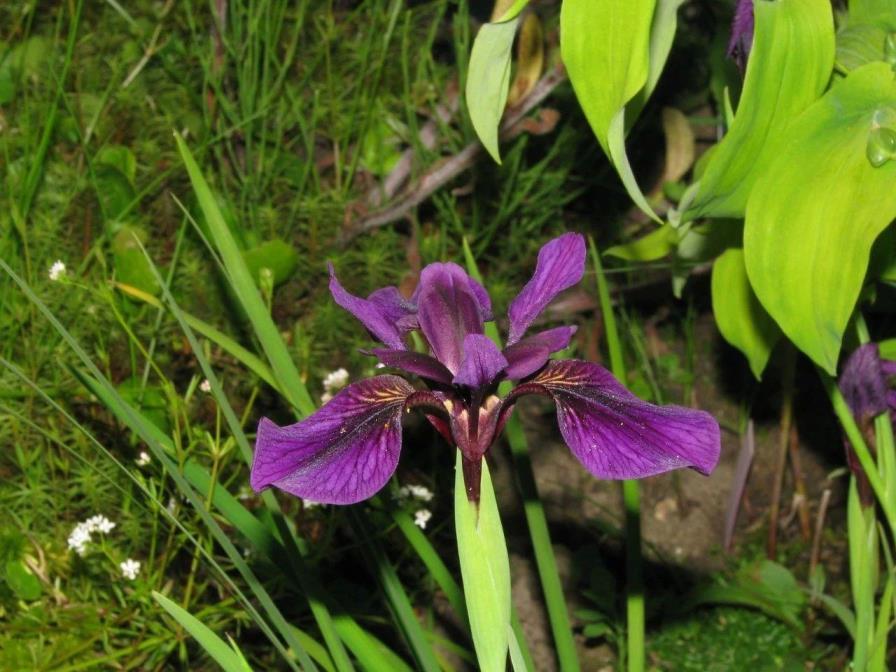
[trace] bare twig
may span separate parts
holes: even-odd
[[[754,425],[752,418],[747,425],[746,431],[742,437],[741,447],[735,468],[725,517],[725,523],[723,539],[723,548],[727,554],[731,550],[736,523],[751,466],[755,455]]]
[[[819,562],[822,536],[823,532],[827,509],[831,498],[831,488],[825,488],[822,494],[816,519],[810,557],[809,570],[809,576],[812,576]]]
[[[781,426],[779,448],[776,460],[772,488],[772,494],[769,512],[769,522],[767,544],[767,557],[771,560],[776,559],[777,543],[777,535],[779,523],[780,505],[790,440],[790,430],[792,421],[794,382],[796,359],[795,350],[791,347],[787,352],[784,367],[782,386],[782,393]]]
[[[405,188],[395,203],[385,209],[346,226],[344,238],[349,240],[363,233],[403,218],[413,209],[425,201],[434,193],[472,165],[483,149],[478,141],[468,145],[455,155],[437,164]],[[516,136],[525,129],[519,125],[528,113],[545,99],[566,77],[564,68],[558,65],[539,80],[536,86],[517,106],[506,111],[501,128],[501,138],[506,140]]]

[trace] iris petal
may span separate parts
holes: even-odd
[[[532,374],[542,367],[548,360],[551,354],[568,347],[572,336],[578,329],[574,326],[564,326],[540,332],[532,336],[527,337],[508,347],[503,351],[508,363],[505,373],[507,378],[518,380]]]
[[[853,414],[859,419],[870,419],[888,409],[887,376],[881,361],[877,344],[868,343],[856,349],[849,357],[839,378],[838,385]]]
[[[510,305],[508,312],[510,323],[508,345],[513,345],[521,339],[526,330],[547,305],[562,291],[578,283],[584,274],[586,252],[584,239],[580,234],[568,233],[550,241],[541,248],[533,276]]]
[[[385,349],[376,349],[369,352],[377,357],[380,361],[387,366],[398,368],[415,375],[448,385],[452,384],[452,374],[446,367],[433,357],[424,354],[411,351],[404,351]]]
[[[467,335],[483,333],[482,301],[471,288],[469,276],[455,263],[433,263],[424,268],[421,274],[417,303],[420,328],[427,339],[435,357],[454,374],[458,372],[464,357],[463,343]]]
[[[402,297],[396,287],[388,287],[375,291],[366,299],[355,296],[346,291],[338,281],[332,264],[328,264],[330,276],[329,288],[336,303],[356,317],[371,333],[375,338],[391,348],[402,350],[406,349],[404,342],[404,332],[408,330],[400,327],[413,314],[414,309],[412,304]]]
[[[385,375],[361,381],[342,390],[326,405],[299,423],[281,428],[264,417],[259,424],[250,481],[255,490],[273,486],[305,499],[328,504],[350,504],[369,498],[384,486],[396,469],[401,447],[401,417],[406,400],[415,391],[404,379],[395,376]]]
[[[540,387],[552,397],[556,403],[559,428],[568,446],[589,472],[603,479],[633,479],[646,477],[682,467],[690,467],[708,475],[714,468],[720,455],[720,433],[718,424],[708,413],[676,406],[656,406],[637,398],[627,390],[604,368],[592,363],[575,360],[552,361],[523,388]]]
[[[463,346],[464,350],[464,358],[460,368],[453,380],[455,384],[463,385],[473,388],[480,388],[492,383],[507,365],[507,361],[493,341],[486,336],[479,334],[470,334],[465,337]]]

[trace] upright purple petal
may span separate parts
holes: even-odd
[[[507,378],[518,380],[538,371],[548,360],[551,354],[567,347],[578,327],[572,326],[563,326],[541,332],[523,339],[513,345],[509,346],[503,351],[508,363],[505,373]]]
[[[384,486],[396,468],[401,447],[401,417],[406,400],[415,390],[404,380],[396,376],[384,375],[361,381],[342,390],[326,405],[299,423],[284,427],[280,427],[263,417],[258,428],[250,482],[256,491],[273,486],[305,499],[328,504],[350,504],[369,498]]]
[[[455,384],[467,386],[473,388],[480,388],[492,383],[507,365],[507,361],[499,349],[489,337],[479,334],[468,334],[463,342],[464,358],[460,368],[453,380]]]
[[[586,252],[584,239],[580,234],[568,233],[550,241],[539,250],[536,268],[533,276],[510,305],[508,312],[510,323],[508,345],[512,345],[520,340],[526,330],[547,305],[562,291],[578,283],[584,274]]]
[[[449,370],[436,359],[428,355],[411,351],[403,351],[387,349],[376,349],[368,352],[376,356],[380,361],[387,366],[398,368],[415,375],[448,385],[452,383],[453,376]]]
[[[847,360],[838,382],[839,387],[854,416],[860,421],[866,421],[884,412],[888,408],[887,379],[879,354],[878,346],[873,342],[858,347]]]
[[[481,284],[467,274],[465,270],[458,265],[451,262],[437,263],[427,265],[421,272],[421,277],[410,301],[415,305],[418,303],[421,290],[431,283],[434,274],[441,273],[447,269],[459,282],[465,283],[476,298],[482,320],[486,322],[493,320],[491,301],[487,292]]]
[[[413,314],[413,305],[402,297],[396,287],[388,287],[375,291],[366,299],[355,296],[346,291],[338,281],[332,264],[328,264],[330,276],[330,291],[336,303],[356,317],[371,333],[379,341],[392,348],[400,350],[406,349],[403,337],[406,330],[402,328],[401,322]]]
[[[483,330],[482,304],[471,286],[469,277],[458,265],[451,263],[434,263],[425,267],[421,273],[417,303],[420,328],[428,341],[434,356],[454,374],[458,372],[464,357],[464,339],[470,334],[481,334]]]
[[[690,467],[708,475],[714,468],[720,455],[720,433],[718,423],[706,412],[674,406],[656,406],[637,398],[626,389],[604,368],[592,363],[575,360],[551,361],[537,376],[521,387],[520,391],[535,391],[540,388],[552,396],[556,404],[559,428],[568,446],[589,472],[603,479],[630,479],[641,478],[683,467]]]
[[[745,69],[747,60],[752,46],[754,30],[754,17],[753,0],[738,0],[735,10],[728,49],[728,56],[733,58],[741,70]]]

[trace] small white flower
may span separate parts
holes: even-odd
[[[252,498],[254,493],[247,485],[242,485],[239,489],[237,495],[237,499],[244,501],[248,500]]]
[[[386,368],[386,365],[384,363],[380,362],[376,364],[375,364],[374,368],[377,369],[381,369]]]
[[[86,520],[85,524],[89,532],[98,532],[104,534],[106,534],[116,527],[116,524],[103,515],[98,514]]]
[[[349,374],[347,370],[343,368],[340,368],[331,372],[323,379],[322,383],[325,391],[331,393],[345,387],[349,378]]]
[[[303,507],[304,509],[308,510],[324,506],[327,506],[319,502],[312,501],[310,500],[302,499]]]
[[[174,496],[171,496],[166,506],[166,510],[173,516],[177,507],[177,502]]]
[[[332,400],[333,396],[330,392],[325,392],[321,395],[320,399],[322,404],[325,404]]]
[[[131,559],[127,559],[127,560],[119,564],[120,569],[124,578],[131,580],[135,580],[140,570],[141,566],[141,562]]]
[[[397,498],[402,500],[412,498],[422,501],[427,502],[431,501],[434,495],[426,486],[410,484],[411,485],[405,485],[399,488]]]
[[[87,550],[87,546],[91,540],[91,535],[90,531],[85,523],[79,523],[72,531],[69,536],[67,541],[69,549],[74,551],[80,556],[84,556]]]
[[[206,379],[202,379],[204,380],[200,383],[199,388],[202,392],[207,393],[207,394],[211,392],[211,387],[210,382]]]
[[[427,509],[421,509],[415,512],[414,521],[415,525],[416,525],[422,529],[425,529],[428,523],[432,516],[432,512]]]
[[[66,272],[66,265],[60,260],[56,260],[49,269],[48,274],[50,281],[59,281],[63,276]]]
[[[135,462],[136,462],[137,466],[142,467],[146,466],[150,463],[151,459],[149,454],[145,451],[141,451],[138,456]]]

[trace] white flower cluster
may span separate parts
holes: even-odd
[[[333,398],[334,393],[345,387],[349,379],[349,373],[345,368],[340,368],[327,374],[322,382],[324,392],[321,398],[321,403],[327,403]]]
[[[199,386],[199,388],[202,392],[207,394],[211,393],[211,385],[209,379],[203,379]]]
[[[432,516],[431,510],[426,509],[421,509],[415,512],[414,521],[415,525],[416,525],[422,529],[425,529],[428,523]]]
[[[135,580],[140,570],[141,566],[140,562],[130,558],[118,564],[124,578],[131,580]]]
[[[87,550],[87,546],[92,540],[93,533],[107,534],[115,528],[116,524],[103,515],[95,515],[83,522],[77,524],[68,537],[68,546],[70,550],[74,550],[78,555],[83,556]]]
[[[48,273],[49,279],[54,282],[58,281],[65,275],[66,271],[66,267],[65,263],[60,260],[56,260],[50,267]]]
[[[433,497],[433,492],[424,486],[411,484],[409,485],[405,485],[398,489],[398,499],[408,499],[413,498],[425,502],[431,501]]]
[[[150,455],[145,451],[141,451],[135,461],[138,467],[142,467],[147,466],[151,461]]]

